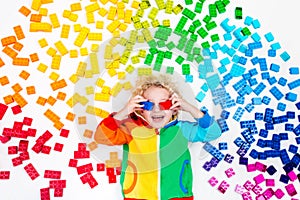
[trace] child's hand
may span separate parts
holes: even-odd
[[[199,110],[199,109],[188,102],[182,98],[180,97],[175,93],[171,96],[170,100],[172,100],[172,107],[171,105],[170,110],[172,110],[176,111],[180,110],[188,112],[195,118],[202,118],[204,114],[204,113]]]
[[[140,110],[142,110],[143,105],[140,104],[140,102],[146,101],[148,100],[139,95],[132,97],[128,102],[123,109],[122,109],[117,113],[114,116],[115,119],[121,120],[125,119],[128,115],[135,111]]]

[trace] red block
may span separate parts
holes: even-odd
[[[67,166],[72,167],[77,167],[78,160],[74,159],[70,159],[69,161],[69,165]]]
[[[49,188],[66,188],[66,180],[50,180],[49,183]]]
[[[21,152],[19,156],[21,157],[19,158],[23,161],[31,159],[30,158],[29,153],[27,152]]]
[[[4,104],[0,103],[0,119],[1,121],[6,112],[8,108],[8,106]]]
[[[79,159],[90,158],[90,152],[88,151],[74,151],[74,159]]]
[[[94,176],[89,172],[85,174],[80,177],[81,180],[84,185],[86,183]]]
[[[80,166],[79,166],[75,169],[77,169],[77,172],[79,175],[85,173],[93,171],[93,167],[91,163],[87,164],[84,165]]]
[[[98,163],[97,166],[97,171],[104,171],[105,169],[105,164],[103,163]]]
[[[36,143],[32,148],[33,151],[37,153],[40,153],[41,152],[44,145],[41,143]]]
[[[109,179],[109,183],[116,183],[117,182],[116,177],[116,175],[112,175],[108,176]]]
[[[50,188],[44,188],[40,189],[40,192],[41,200],[50,200]]]
[[[63,137],[67,138],[69,134],[69,130],[65,129],[61,129],[60,136]]]
[[[16,105],[12,107],[11,108],[14,115],[21,113],[22,111],[21,107],[18,105]]]
[[[8,146],[8,154],[10,155],[19,153],[18,152],[18,147],[16,146]]]
[[[20,140],[19,143],[19,149],[18,150],[22,152],[27,152],[28,150],[29,141],[27,140]]]
[[[28,128],[27,132],[27,136],[33,137],[37,136],[36,135],[37,130],[35,129]]]
[[[0,171],[0,180],[8,180],[10,177],[10,171]]]
[[[15,121],[13,126],[12,130],[21,131],[23,127],[23,123],[21,122],[19,122]]]
[[[121,167],[116,167],[116,175],[121,175],[122,169]]]
[[[39,175],[39,174],[35,168],[30,162],[29,164],[24,167],[25,170],[32,180],[35,180]]]
[[[98,183],[94,177],[93,176],[89,179],[88,183],[91,188],[92,189],[98,185]]]
[[[43,145],[41,152],[45,154],[50,154],[51,148],[50,146]]]
[[[86,151],[86,145],[87,147],[86,143],[78,143],[78,151]]]
[[[59,179],[61,178],[61,171],[49,170],[45,170],[44,174],[44,178]]]
[[[0,139],[1,143],[5,144],[6,143],[9,141],[10,141],[11,137],[9,136],[4,136],[0,135]]]
[[[63,147],[64,145],[59,143],[55,143],[54,150],[57,151],[62,152]]]
[[[114,168],[106,168],[106,175],[108,176],[115,175],[114,170]]]
[[[20,157],[17,157],[12,159],[12,163],[14,167],[22,164],[23,163]]]
[[[33,119],[28,117],[24,117],[23,122],[24,125],[31,126]]]
[[[61,188],[55,188],[54,191],[54,197],[63,197],[63,189]]]

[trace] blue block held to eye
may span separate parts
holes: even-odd
[[[154,106],[154,103],[153,103],[149,101],[143,101],[145,102],[140,102],[141,105],[143,105],[142,109],[143,108],[145,110],[152,110]]]

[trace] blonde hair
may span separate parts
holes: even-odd
[[[132,96],[140,95],[142,96],[145,91],[149,88],[153,86],[156,87],[164,88],[165,89],[172,95],[175,93],[179,96],[181,96],[178,90],[175,82],[173,82],[171,75],[165,74],[161,74],[157,75],[153,75],[139,76],[136,82],[136,84],[135,88],[132,93],[134,95]]]

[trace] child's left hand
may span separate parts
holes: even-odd
[[[188,112],[195,118],[202,118],[204,114],[204,113],[199,110],[198,108],[187,102],[187,101],[180,97],[175,93],[170,97],[170,99],[172,102],[172,107],[171,105],[170,110],[172,110],[176,111],[180,110]]]

